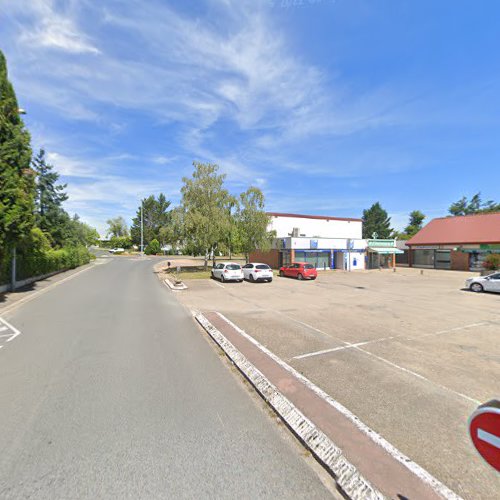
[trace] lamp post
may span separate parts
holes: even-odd
[[[141,257],[145,256],[144,255],[143,235],[143,200],[141,200],[141,246]]]

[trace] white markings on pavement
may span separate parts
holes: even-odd
[[[220,287],[225,288],[225,286],[220,283],[216,282],[218,281],[212,280],[212,282],[216,285]]]
[[[483,430],[484,429],[478,429],[477,433],[477,437],[481,440],[495,447],[500,449],[500,437]]]
[[[489,324],[488,322],[478,322],[480,323],[475,323],[462,326],[431,333],[426,334],[415,337],[410,337],[406,339],[412,341],[418,340],[421,338],[432,336],[443,335],[441,334],[451,333],[462,330],[476,327],[481,326],[485,326]]]
[[[419,465],[401,452],[379,434],[369,427],[354,414],[340,403],[280,358],[235,324],[222,314],[218,312],[217,314],[237,331],[245,338],[256,346],[282,367],[297,378],[326,402],[335,408],[347,418],[359,429],[390,454],[395,459],[429,485],[436,492],[446,499],[458,500],[462,498],[451,490]]]
[[[21,332],[5,320],[4,319],[0,317],[0,321],[4,326],[1,331],[10,330],[11,333],[1,335],[0,337],[7,337],[6,342],[9,342],[16,338],[17,336],[21,334]]]
[[[356,343],[349,343],[348,345],[322,350],[304,354],[293,357],[292,359],[302,359],[319,355],[348,349],[365,345],[383,341],[390,340],[397,337],[386,337],[384,338],[367,341]]]
[[[354,349],[376,359],[397,369],[422,380],[454,394],[477,405],[481,404],[480,401],[442,385],[429,379],[418,373],[403,367],[384,358],[376,355],[356,345],[343,340],[339,339],[346,347]],[[294,319],[282,313],[285,316],[295,322],[307,327],[317,332],[323,333],[331,338],[337,338],[339,337],[334,337],[308,324]]]

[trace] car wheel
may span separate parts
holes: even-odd
[[[251,273],[249,278],[252,283],[253,281],[254,283],[255,279],[254,277]]]
[[[268,282],[272,282],[273,281],[272,277],[271,279],[268,279]]]
[[[299,273],[297,277],[299,279],[297,280],[302,280],[304,279],[303,275]]]
[[[471,290],[474,292],[483,292],[483,286],[479,283],[472,283],[470,287],[470,291]]]
[[[221,275],[220,281],[222,282],[226,282],[225,281],[224,275]]]
[[[279,272],[279,276],[282,277],[284,277],[284,272],[280,270]]]

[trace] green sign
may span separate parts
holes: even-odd
[[[500,244],[480,244],[480,248],[486,250],[500,250]]]
[[[373,247],[382,248],[380,247],[388,248],[392,248],[396,247],[396,243],[394,239],[369,239],[368,242],[368,247]]]

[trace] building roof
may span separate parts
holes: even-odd
[[[500,212],[496,213],[482,214],[437,218],[432,220],[406,243],[410,246],[419,245],[439,245],[486,244],[493,244],[500,243]]]
[[[267,215],[275,217],[283,217],[298,218],[315,219],[326,220],[349,221],[362,222],[362,219],[356,218],[346,218],[330,216],[314,215],[295,214],[289,213],[267,212]]]

